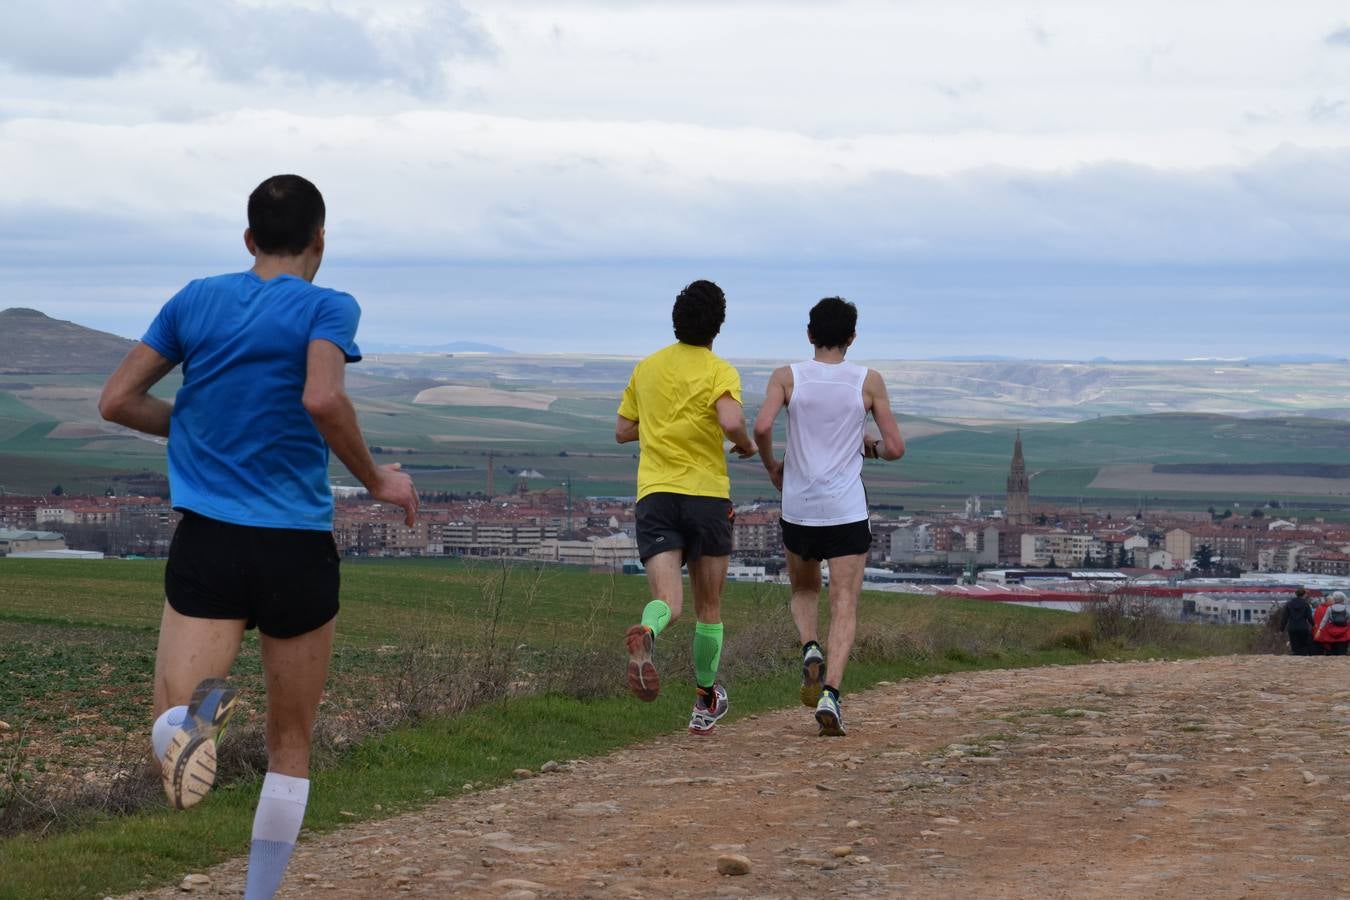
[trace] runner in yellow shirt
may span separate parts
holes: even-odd
[[[687,285],[676,298],[672,316],[677,342],[641,360],[634,369],[618,410],[615,439],[620,443],[641,441],[636,514],[638,553],[645,566],[652,599],[643,610],[642,622],[627,629],[628,686],[640,700],[655,700],[661,685],[652,658],[653,639],[680,616],[683,604],[682,566],[687,564],[697,620],[693,648],[698,693],[688,729],[694,734],[709,734],[730,706],[725,688],[715,680],[723,641],[720,602],[732,546],[733,509],[722,439],[729,438],[741,459],[752,457],[757,451],[745,427],[738,372],[710,350],[725,318],[725,294],[713,282],[700,280]]]

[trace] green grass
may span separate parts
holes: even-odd
[[[592,381],[575,366],[549,361],[524,361],[537,378],[502,386],[559,394],[549,410],[414,404],[410,398],[446,365],[468,383],[491,383],[502,360],[419,361],[410,373],[420,380],[399,379],[377,365],[363,371],[355,395],[368,443],[400,451],[378,454],[379,461],[407,464],[423,490],[465,493],[486,490],[488,449],[495,452],[497,490],[510,489],[514,471],[533,468],[544,476],[529,483],[532,490],[558,487],[570,479],[575,495],[632,495],[638,462],[633,449],[615,446],[612,433],[617,392],[610,380],[625,380],[632,361],[592,362],[606,373]],[[1350,422],[1301,416],[1249,419],[1194,413],[1141,415],[1127,413],[1069,423],[1021,423],[1034,497],[1132,502],[1140,491],[1090,488],[1100,467],[1120,463],[1216,463],[1341,462],[1350,436]],[[0,469],[10,492],[45,492],[55,484],[100,494],[112,473],[164,469],[163,447],[125,437],[50,439],[47,434],[57,421],[97,422],[92,401],[20,401],[0,390]],[[1003,495],[1016,422],[977,426],[955,425],[950,431],[911,439],[906,459],[897,464],[868,464],[865,473],[872,501],[915,509],[940,508],[943,502],[977,493],[992,498]],[[1326,500],[1329,509],[1347,505],[1344,498],[1281,495],[1254,489],[1231,497],[1150,491],[1151,498],[1182,503],[1203,496],[1203,503]],[[736,500],[777,498],[758,461],[731,462],[732,490]],[[355,483],[335,461],[331,474],[339,484]],[[901,427],[931,422],[927,417],[901,415]],[[754,415],[759,395],[747,392],[747,415]],[[176,382],[165,381],[158,393],[170,392]],[[553,374],[558,384],[539,380]],[[441,435],[469,440],[436,440]]]
[[[355,821],[386,816],[421,807],[435,799],[463,793],[465,783],[480,788],[510,780],[514,768],[536,769],[550,758],[562,761],[601,754],[638,741],[681,730],[687,714],[688,693],[670,689],[651,705],[620,698],[585,702],[555,695],[510,700],[456,718],[398,731],[366,742],[334,767],[316,775],[306,818],[307,831],[321,834]],[[83,829],[43,839],[23,837],[0,842],[0,898],[80,898],[172,883],[185,874],[245,852],[256,798],[256,782],[238,782],[218,791],[205,804],[187,813],[156,812],[94,823]],[[1080,662],[1082,658],[1068,651],[1037,651],[990,661],[875,664],[859,663],[849,668],[850,689],[861,690],[883,680],[998,666]],[[747,715],[797,703],[795,678],[784,675],[733,684],[733,708],[727,726]],[[814,739],[814,723],[802,712],[802,739]]]
[[[599,576],[568,569],[529,570],[441,561],[381,561],[346,566],[337,645],[322,721],[383,701],[404,649],[429,634],[482,647],[492,619],[498,646],[513,648],[521,668],[544,672],[569,653],[594,652],[604,661],[601,695],[588,700],[553,692],[495,701],[452,719],[435,718],[362,740],[323,759],[305,825],[315,832],[424,805],[432,799],[503,781],[516,769],[591,755],[684,728],[690,692],[678,688],[692,630],[688,616],[666,633],[658,648],[672,687],[650,706],[618,695],[622,658],[616,640],[648,597],[643,578]],[[149,686],[164,569],[161,562],[0,560],[0,717],[42,736],[43,758],[23,757],[31,778],[102,752],[112,742],[138,747],[149,722]],[[867,592],[862,599],[859,641],[848,675],[848,690],[929,673],[1121,658],[1225,652],[1242,649],[1249,633],[1237,628],[1193,628],[1177,632],[1166,646],[1083,645],[1084,617],[1023,607]],[[43,838],[22,836],[0,841],[0,897],[89,897],[165,883],[245,850],[258,783],[246,777],[224,784],[203,807],[179,815],[156,809],[119,817],[85,810],[78,826]],[[729,634],[725,660],[733,702],[732,722],[744,715],[796,703],[796,653],[782,586],[730,584],[724,605]],[[256,640],[247,640],[234,674],[250,699],[262,695]],[[84,732],[74,716],[94,713],[100,731]],[[13,742],[0,744],[0,760],[14,752]],[[803,714],[803,738],[814,732]]]

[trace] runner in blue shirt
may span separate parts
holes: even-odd
[[[323,258],[325,206],[315,185],[296,175],[278,175],[264,181],[250,194],[244,243],[256,262],[249,271],[195,280],[171,298],[104,387],[99,406],[105,419],[167,439],[172,504],[183,516],[171,544],[155,673],[152,742],[170,802],[180,809],[196,804],[215,782],[216,742],[235,707],[236,691],[226,680],[246,628],[259,628],[267,693],[268,768],[254,822],[245,900],[269,899],[279,887],[299,832],[308,798],[311,737],[331,655],[339,588],[339,561],[333,538],[328,462],[330,448],[376,499],[402,507],[411,526],[419,503],[412,480],[396,466],[375,465],[344,387],[344,365],[361,360],[355,337],[360,311],[353,296],[312,284]],[[183,382],[173,402],[150,395],[150,388],[181,364]]]

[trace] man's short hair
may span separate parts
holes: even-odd
[[[840,348],[845,347],[856,332],[857,310],[854,304],[839,297],[829,297],[821,300],[810,310],[808,326],[808,334],[813,345],[818,348]]]
[[[295,256],[304,252],[324,224],[326,212],[322,196],[315,185],[301,176],[289,174],[271,176],[261,183],[249,196],[247,211],[250,232],[257,249],[270,255]]]
[[[719,332],[725,318],[725,294],[715,283],[705,280],[697,280],[686,286],[677,296],[672,313],[675,336],[680,342],[697,346],[708,346]]]

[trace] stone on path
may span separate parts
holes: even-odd
[[[508,878],[499,880],[493,883],[494,888],[501,890],[522,890],[538,892],[550,890],[549,886],[530,880],[518,878]]]
[[[211,879],[207,876],[203,874],[194,873],[185,876],[179,886],[181,891],[188,892],[194,892],[202,890],[211,885]]]
[[[717,861],[718,872],[723,875],[733,876],[746,875],[751,871],[751,859],[741,854],[728,853],[719,855]]]

